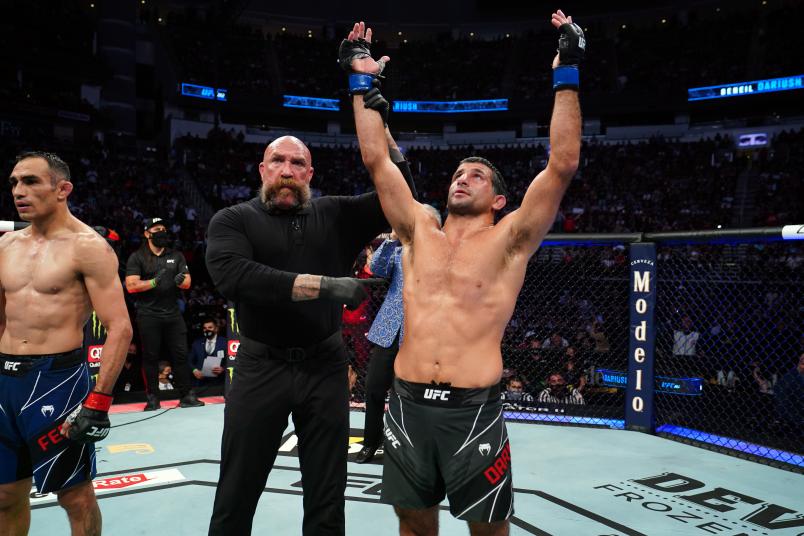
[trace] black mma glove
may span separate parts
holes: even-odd
[[[356,40],[352,41],[345,39],[344,38],[340,44],[338,53],[339,57],[339,64],[343,70],[349,73],[353,72],[351,65],[353,60],[370,57],[370,43],[361,37]]]
[[[174,278],[174,283],[175,281],[176,286],[180,286],[184,283],[185,277],[187,274],[186,272],[182,272],[177,274]]]
[[[379,112],[383,120],[383,124],[387,126],[390,103],[384,98],[380,92],[381,83],[376,79],[372,81],[372,88],[364,94],[364,107]]]
[[[565,89],[579,90],[579,76],[578,65],[583,59],[585,52],[586,43],[583,31],[576,23],[564,23],[559,28],[560,33],[558,50],[559,56],[559,65],[553,71],[553,89],[557,91]]]
[[[88,395],[86,400],[80,405],[66,418],[65,423],[70,425],[67,433],[69,438],[80,443],[92,443],[104,439],[109,433],[111,425],[108,416],[108,412],[114,397],[107,394],[94,391]]]
[[[160,283],[162,281],[167,277],[168,270],[165,268],[161,268],[155,275],[151,280],[153,288],[156,288]]]
[[[577,66],[584,58],[586,42],[583,31],[576,23],[564,23],[559,28],[560,33],[558,50],[559,54],[559,64]]]
[[[352,41],[345,39],[340,44],[338,53],[339,57],[338,62],[342,69],[350,74],[349,79],[349,90],[351,95],[360,94],[365,94],[371,89],[372,83],[376,78],[382,78],[382,73],[386,63],[382,60],[378,60],[379,70],[376,74],[354,72],[352,68],[352,62],[363,58],[370,57],[370,43],[362,37]]]
[[[348,309],[352,310],[358,307],[368,296],[367,288],[369,287],[387,283],[386,279],[378,278],[372,278],[362,279],[346,277],[337,278],[333,277],[322,276],[320,286],[319,294],[321,298],[330,300],[345,304]]]

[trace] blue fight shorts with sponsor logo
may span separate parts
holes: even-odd
[[[422,509],[438,505],[447,495],[452,516],[465,521],[496,522],[508,519],[513,513],[513,489],[509,440],[503,417],[499,385],[483,389],[459,388],[409,382],[396,378],[385,414],[384,466],[381,501],[406,509]]]
[[[39,493],[54,492],[94,478],[96,473],[94,444],[77,443],[60,434],[60,428],[65,419],[87,396],[91,388],[86,359],[82,348],[72,351],[58,354],[21,356],[0,353],[0,484],[15,482],[32,476]]]

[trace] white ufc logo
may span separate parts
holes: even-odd
[[[424,399],[446,401],[448,400],[448,396],[451,391],[447,390],[444,391],[436,389],[428,389],[430,388],[424,390]]]
[[[4,365],[4,369],[6,370],[13,371],[18,371],[21,363],[19,362],[5,361]]]

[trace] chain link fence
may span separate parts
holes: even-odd
[[[792,464],[792,453],[804,453],[804,430],[802,426],[804,411],[804,342],[801,329],[804,324],[804,282],[801,277],[801,258],[789,244],[756,244],[659,247],[657,269],[659,282],[656,312],[657,332],[655,366],[658,387],[655,395],[657,432]],[[697,392],[686,388],[687,397],[661,390],[662,380],[672,382],[685,381],[698,387]]]
[[[661,435],[796,470],[804,465],[804,280],[801,276],[804,256],[794,245],[777,242],[695,245],[659,243],[656,260],[658,284],[655,313],[654,405],[655,432]],[[542,247],[530,262],[517,304],[502,341],[504,371],[501,383],[507,420],[630,428],[626,415],[629,366],[631,269],[628,244],[554,243]],[[354,408],[365,407],[365,378],[372,344],[365,337],[386,294],[378,289],[358,311],[345,313],[343,334],[352,355],[351,401]]]
[[[609,373],[616,371],[624,375],[627,370],[628,330],[628,278],[626,245],[582,245],[543,246],[531,261],[513,316],[504,334],[502,349],[504,371],[501,385],[507,419],[598,425],[622,428],[624,416],[624,386]],[[354,356],[353,365],[356,375],[352,393],[353,406],[360,407],[365,399],[364,389],[370,343],[365,338],[374,315],[382,303],[384,292],[375,292],[367,306],[358,314],[346,313],[344,320],[344,337]]]

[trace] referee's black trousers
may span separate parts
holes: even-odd
[[[298,451],[302,482],[304,514],[302,532],[305,536],[335,535],[342,536],[345,530],[344,505],[349,430],[347,352],[341,342],[328,351],[302,361],[290,362],[274,358],[241,338],[231,389],[226,402],[223,434],[220,473],[209,531],[210,536],[239,536],[251,534],[253,518],[291,414],[298,439]],[[273,534],[293,534],[298,528],[274,526]]]

